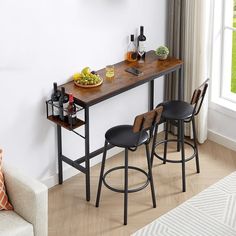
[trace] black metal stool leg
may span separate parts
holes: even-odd
[[[156,142],[158,130],[158,125],[156,125],[153,138],[153,141],[151,153],[151,168],[153,165],[154,154],[156,146]]]
[[[164,151],[163,160],[163,164],[166,164],[166,160],[167,150],[167,146],[168,134],[169,122],[167,119],[166,123],[165,132],[165,137],[164,141],[165,139],[164,146]]]
[[[107,151],[107,147],[108,143],[109,142],[105,141],[104,148],[103,157],[101,167],[99,181],[97,195],[96,203],[96,207],[99,207],[100,196],[101,192],[102,182],[105,166],[106,157]]]
[[[153,181],[152,170],[151,165],[150,154],[149,149],[149,145],[147,144],[145,144],[146,150],[147,161],[148,167],[149,178],[151,190],[153,204],[153,208],[156,208],[156,202],[155,193]]]
[[[124,191],[125,189],[124,194],[124,225],[127,225],[127,218],[128,202],[128,148],[125,148],[125,167],[124,171],[125,169],[124,178]]]
[[[196,154],[196,165],[197,173],[200,173],[199,156],[198,154],[197,139],[196,132],[195,121],[194,116],[192,120],[193,136],[194,146]]]
[[[180,128],[180,123],[181,122],[177,121],[178,122],[177,131],[177,139],[178,137],[177,146],[177,152],[181,151],[180,150],[180,142],[181,136],[180,131],[181,133]]]
[[[182,167],[182,184],[183,192],[186,192],[186,185],[185,170],[185,157],[184,142],[184,122],[182,119],[180,122],[181,139],[181,151]]]

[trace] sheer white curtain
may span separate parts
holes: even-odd
[[[206,80],[209,74],[209,59],[210,52],[209,48],[210,30],[211,2],[214,0],[169,0],[168,5],[168,19],[167,42],[170,49],[171,55],[180,58],[184,61],[184,68],[185,94],[184,101],[190,101],[194,90]],[[207,95],[206,97],[200,113],[197,117],[196,121],[196,125],[199,143],[203,143],[207,137],[207,120],[208,106]],[[171,78],[167,80],[166,87],[166,95],[165,99],[169,100],[177,98],[177,83]],[[185,134],[188,136],[192,136],[190,127],[186,127]],[[172,75],[169,77],[177,76],[179,75]]]
[[[196,88],[206,80],[209,74],[209,60],[210,52],[209,48],[210,30],[211,3],[211,0],[187,0],[185,8],[185,41],[184,60],[185,66],[184,70],[185,78],[185,100],[189,101],[195,88]],[[207,124],[208,102],[207,95],[204,102],[204,103],[199,114],[196,119],[196,125],[198,137],[198,142],[203,143],[207,138]],[[191,131],[188,126],[186,133],[187,135],[192,136]]]

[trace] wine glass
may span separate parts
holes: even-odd
[[[140,61],[140,63],[144,63],[144,62],[143,58],[142,58],[145,52],[145,47],[144,46],[140,44],[138,47],[138,53],[140,57],[139,63]]]

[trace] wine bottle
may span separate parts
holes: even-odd
[[[69,94],[69,103],[67,107],[68,117],[68,123],[71,125],[75,125],[76,121],[76,107],[74,103],[74,98],[72,94]]]
[[[136,47],[134,43],[134,37],[133,33],[130,37],[130,42],[128,46],[126,56],[126,60],[132,62],[137,60],[137,51]]]
[[[63,121],[65,121],[66,111],[66,104],[68,101],[68,97],[65,93],[65,89],[63,86],[61,89],[61,95],[59,99],[59,118]]]
[[[144,60],[145,58],[145,50],[146,50],[145,46],[146,40],[146,36],[144,34],[144,26],[140,26],[140,35],[138,37],[138,59]]]
[[[55,81],[53,84],[53,92],[51,96],[51,98],[53,105],[53,111],[52,115],[58,117],[59,115],[59,101],[61,94],[57,87],[57,83]]]

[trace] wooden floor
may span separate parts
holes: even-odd
[[[152,208],[151,194],[149,186],[140,192],[129,194],[128,215],[128,226],[123,226],[123,194],[113,192],[103,187],[101,197],[100,207],[95,209],[95,202],[100,166],[99,164],[91,168],[91,202],[85,202],[84,181],[85,183],[84,175],[78,175],[64,182],[64,184],[50,189],[49,194],[49,236],[80,236],[117,235],[115,236],[130,235],[139,229],[198,193],[227,175],[236,170],[236,152],[230,150],[211,141],[207,141],[204,145],[199,145],[201,173],[196,175],[195,162],[196,161],[192,160],[186,164],[187,184],[187,193],[182,193],[181,176],[181,165],[169,163],[163,165],[160,160],[156,159],[154,161],[153,171],[157,203],[157,208]],[[138,166],[146,169],[145,149],[142,147],[134,153],[130,153],[129,164]],[[122,186],[123,180],[123,171],[118,171],[107,177],[109,182],[114,186]],[[142,175],[130,170],[129,177],[129,186],[133,187],[141,183],[144,179]],[[122,152],[108,160],[106,166],[107,168],[118,165],[123,164],[124,160]],[[170,149],[171,156],[175,158],[178,154],[172,151],[175,149]]]

